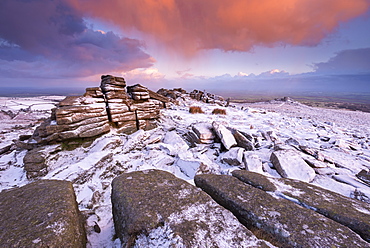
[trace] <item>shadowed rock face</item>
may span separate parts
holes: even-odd
[[[86,247],[86,235],[80,216],[73,188],[71,182],[54,180],[41,180],[22,187],[1,192],[0,197],[0,247]]]
[[[272,236],[272,242],[276,241],[282,243],[284,247],[370,247],[370,244],[363,240],[355,233],[346,227],[311,210],[300,206],[290,201],[268,194],[261,190],[246,184],[234,177],[223,175],[197,175],[194,180],[197,186],[201,188],[209,194],[220,204],[234,213],[243,224],[249,227],[257,228]]]
[[[256,187],[266,191],[275,192],[279,195],[288,198],[301,205],[311,209],[331,219],[348,227],[370,243],[370,208],[369,204],[343,196],[334,192],[303,182],[297,180],[282,178],[270,178],[260,174],[246,171],[239,170],[237,171],[233,171],[233,175],[242,181]]]
[[[113,215],[116,233],[121,240],[124,247],[165,247],[268,247],[269,243],[257,239],[251,232],[238,222],[236,218],[227,210],[217,204],[205,193],[195,187],[167,172],[154,170],[123,174],[112,181],[112,195]]]

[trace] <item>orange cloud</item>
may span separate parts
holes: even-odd
[[[189,54],[193,53],[200,49],[219,49],[227,51],[250,51],[255,45],[274,46],[282,43],[296,45],[312,46],[317,44],[330,33],[334,31],[340,23],[363,14],[369,9],[370,4],[369,0],[282,0],[278,1],[272,0],[167,0],[69,0],[82,11],[87,11],[93,17],[113,22],[125,30],[135,29],[140,31],[164,45],[177,51]]]

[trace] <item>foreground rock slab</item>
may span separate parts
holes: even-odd
[[[287,198],[301,205],[311,209],[327,217],[348,227],[358,234],[367,241],[370,242],[370,205],[366,203],[343,196],[339,194],[310,184],[295,180],[282,178],[272,178],[256,173],[239,170],[237,171],[233,171],[233,175],[242,181],[261,189],[272,192],[277,192],[277,195]]]
[[[258,239],[234,217],[232,213],[217,204],[208,195],[197,188],[167,172],[156,170],[147,170],[123,174],[112,181],[112,203],[116,234],[121,240],[124,247],[241,247],[273,247],[268,243]]]
[[[346,227],[311,210],[302,207],[290,201],[280,198],[276,198],[261,190],[246,184],[234,177],[225,175],[197,175],[194,180],[197,186],[200,187],[209,194],[219,203],[226,208],[232,211],[237,218],[244,224],[258,229],[266,235],[269,235],[271,242],[282,247],[370,247],[370,244]]]
[[[54,180],[41,180],[22,187],[1,192],[0,197],[0,247],[86,247],[86,235],[80,217],[73,188],[71,182]]]

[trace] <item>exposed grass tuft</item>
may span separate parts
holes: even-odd
[[[213,110],[212,113],[213,114],[226,115],[226,110],[224,109],[219,109],[217,108]]]
[[[189,108],[189,112],[193,114],[200,113],[204,113],[202,109],[200,108],[202,107],[196,106],[192,106]]]

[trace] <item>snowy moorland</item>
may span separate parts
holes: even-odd
[[[307,147],[318,150],[323,159],[313,161],[311,166],[315,168],[316,175],[311,183],[349,197],[355,198],[370,203],[370,188],[354,176],[362,170],[370,171],[370,113],[312,108],[290,100],[248,104],[236,104],[225,108],[214,104],[208,104],[185,97],[178,99],[179,105],[171,104],[161,111],[158,127],[149,131],[140,130],[130,135],[118,134],[113,131],[72,150],[64,149],[61,144],[44,146],[48,153],[47,162],[49,170],[44,179],[72,180],[80,210],[87,218],[88,247],[120,247],[120,240],[115,238],[111,202],[111,181],[121,173],[150,169],[157,169],[167,171],[192,184],[194,176],[199,173],[230,174],[233,170],[246,167],[242,163],[234,166],[225,159],[225,152],[220,143],[200,144],[191,144],[184,138],[196,125],[199,129],[216,122],[250,135],[255,141],[256,146],[250,153],[254,159],[261,161],[262,166],[257,171],[268,176],[280,177],[270,160],[271,153],[280,147],[288,146],[297,150],[301,147]],[[35,98],[0,98],[0,149],[9,146],[22,135],[31,135],[38,124],[50,116],[51,110],[62,97],[39,97]],[[21,186],[30,183],[23,168],[23,158],[27,151],[13,148],[0,155],[0,190]],[[190,114],[189,106],[200,106],[204,113]],[[226,109],[226,115],[216,115],[211,112],[217,108]],[[101,233],[94,232],[93,227],[95,222],[99,224]],[[302,153],[302,158],[309,163],[311,157]]]

